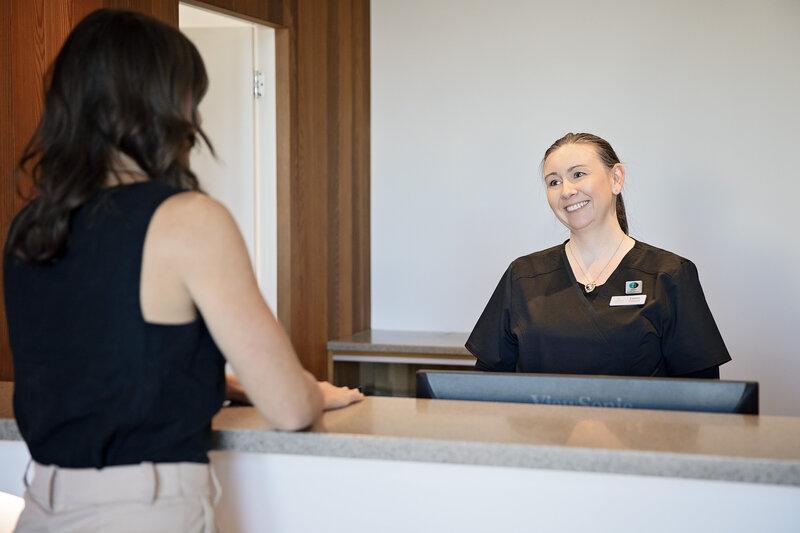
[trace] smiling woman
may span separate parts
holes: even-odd
[[[719,378],[719,366],[731,359],[706,302],[693,262],[631,238],[627,233],[627,220],[621,194],[626,172],[609,142],[588,133],[568,134],[556,141],[545,153],[542,166],[548,202],[555,216],[570,230],[570,239],[563,244],[516,259],[507,269],[465,345],[477,358],[478,370],[582,374]]]

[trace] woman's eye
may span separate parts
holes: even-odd
[[[578,171],[574,173],[574,177],[577,178],[579,178],[585,175],[587,173],[580,171]]]
[[[550,187],[554,187],[559,185],[562,182],[558,179],[551,179],[548,184]]]

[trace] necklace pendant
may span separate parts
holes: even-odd
[[[588,293],[592,292],[596,287],[596,284],[593,282],[588,283],[584,284],[585,292]]]

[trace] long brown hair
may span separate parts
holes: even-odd
[[[602,162],[610,169],[616,164],[621,162],[614,150],[608,142],[600,137],[589,133],[568,133],[553,143],[546,151],[542,160],[542,166],[549,155],[559,147],[570,144],[576,144],[580,143],[593,145]],[[621,228],[626,235],[628,234],[628,224],[624,202],[621,193],[616,195],[615,209],[618,222]]]
[[[69,220],[73,211],[92,197],[103,187],[119,153],[130,156],[149,177],[184,189],[199,190],[198,180],[188,167],[188,151],[198,134],[210,145],[197,120],[197,107],[209,85],[203,62],[195,46],[176,29],[143,14],[121,10],[102,9],[89,14],[71,32],[52,66],[41,119],[17,166],[17,173],[31,176],[33,199],[16,218],[8,237],[5,253],[29,263],[48,264],[58,260],[69,245]]]

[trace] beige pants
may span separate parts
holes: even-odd
[[[138,465],[109,467],[101,469],[72,469],[41,465],[33,462],[33,480],[28,485],[26,476],[25,508],[21,515],[15,531],[22,532],[191,532],[213,533],[217,531],[214,519],[212,496],[217,491],[215,479],[209,465],[196,463],[142,463]]]

